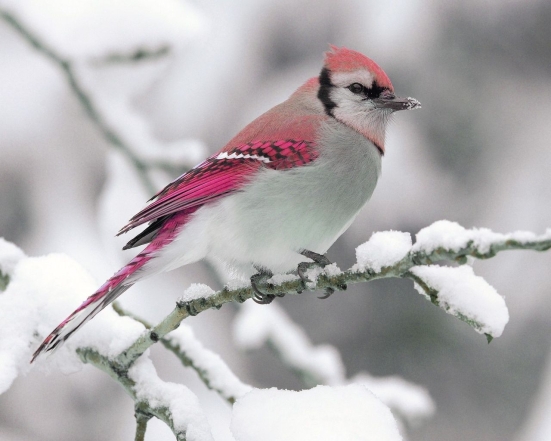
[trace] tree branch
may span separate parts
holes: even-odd
[[[430,252],[413,248],[399,261],[391,265],[383,267],[378,271],[369,268],[360,270],[356,267],[331,275],[326,272],[321,273],[309,289],[314,290],[323,290],[328,287],[334,287],[386,278],[411,278],[409,270],[415,266],[433,264],[443,261],[453,261],[461,263],[465,263],[468,257],[487,259],[493,257],[499,252],[509,250],[526,249],[538,251],[544,251],[551,248],[551,236],[547,234],[530,240],[501,239],[504,235],[490,243],[479,244],[474,240],[470,240],[463,246],[456,249],[439,247]],[[115,364],[121,368],[126,368],[132,365],[140,356],[147,349],[179,326],[180,322],[189,316],[194,316],[206,310],[213,308],[220,309],[224,303],[236,301],[241,303],[253,296],[252,288],[248,286],[230,290],[227,287],[205,298],[200,298],[188,301],[179,301],[174,309],[165,319],[145,333],[132,345],[115,359]],[[275,285],[271,283],[262,288],[266,294],[300,294],[304,288],[301,281],[297,278]]]
[[[171,47],[168,45],[162,45],[157,48],[153,49],[142,47],[130,53],[112,53],[105,56],[96,58],[91,63],[98,66],[103,66],[117,64],[128,64],[141,62],[151,60],[155,60],[166,56],[171,53]]]
[[[137,155],[132,147],[125,142],[121,136],[109,125],[99,110],[92,96],[81,83],[76,73],[76,67],[73,61],[63,56],[32,32],[12,13],[0,9],[0,17],[22,36],[34,48],[48,58],[62,70],[72,91],[79,101],[87,115],[96,126],[107,141],[114,147],[123,153],[135,168],[144,187],[150,194],[154,194],[157,189],[147,172],[151,168],[155,166],[149,164]],[[168,50],[161,48],[160,56]]]
[[[178,441],[186,441],[185,433],[175,428],[174,422],[170,410],[164,406],[151,406],[148,401],[142,400],[137,396],[135,388],[137,383],[129,377],[128,370],[121,370],[106,357],[94,350],[89,348],[78,348],[77,352],[83,362],[90,364],[105,372],[121,385],[134,401],[136,408],[139,408],[142,414],[155,416],[169,426]],[[135,439],[139,439],[137,433]],[[145,426],[143,430],[145,434]],[[143,420],[141,423],[143,425]]]
[[[234,404],[237,399],[252,389],[252,387],[241,382],[218,355],[203,347],[201,343],[192,336],[191,329],[188,335],[177,338],[173,335],[167,336],[160,339],[163,346],[173,353],[180,360],[184,366],[192,368],[198,375],[207,388],[216,392],[230,404]],[[151,329],[152,325],[145,320],[123,309],[118,302],[114,302],[113,308],[119,315],[129,317],[144,325],[147,329]]]
[[[10,281],[10,279],[9,275],[5,274],[4,273],[0,271],[0,292],[1,292],[5,291]]]
[[[135,405],[136,430],[135,441],[145,441],[145,435],[148,421],[152,418],[152,415],[148,413],[145,409],[143,409],[144,405]]]

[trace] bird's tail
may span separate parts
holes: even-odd
[[[64,343],[70,336],[123,293],[145,274],[140,274],[144,265],[153,258],[152,250],[145,249],[109,279],[93,294],[89,297],[70,315],[53,330],[45,339],[34,353],[31,360],[31,364],[41,353],[51,351]]]

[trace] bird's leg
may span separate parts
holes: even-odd
[[[259,273],[252,275],[250,279],[252,288],[254,292],[253,299],[256,303],[261,304],[268,304],[272,302],[276,297],[284,297],[285,293],[269,294],[264,293],[260,290],[259,285],[266,285],[266,281],[273,276],[272,272],[264,268],[255,266],[255,268]]]
[[[319,254],[308,250],[304,250],[299,253],[314,261],[312,262],[300,262],[297,268],[297,272],[303,284],[304,288],[306,288],[306,283],[311,281],[306,275],[307,270],[316,266],[323,268],[331,263],[328,258],[324,255]],[[328,286],[325,290],[325,295],[318,298],[322,299],[326,299],[335,292],[335,287]],[[340,290],[346,290],[348,285],[343,284],[336,287]]]

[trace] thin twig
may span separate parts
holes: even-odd
[[[144,161],[135,154],[130,146],[126,144],[123,140],[107,123],[97,108],[92,97],[80,83],[75,71],[74,63],[69,59],[64,57],[57,52],[40,39],[37,35],[32,32],[13,14],[4,10],[0,10],[0,16],[29,43],[38,51],[44,55],[57,65],[63,72],[68,82],[71,89],[78,99],[88,116],[98,128],[111,145],[123,153],[135,168],[146,190],[151,194],[156,193],[156,188],[149,176],[147,172],[149,167]]]
[[[156,60],[170,54],[172,48],[168,45],[163,45],[155,49],[153,49],[142,47],[128,54],[120,53],[112,53],[92,60],[91,64],[98,66],[104,66],[116,64],[134,64],[138,62],[142,62],[152,60]]]
[[[143,405],[136,405],[135,410],[136,428],[135,441],[145,441],[145,435],[148,421],[152,418],[152,415],[148,413],[143,409]]]
[[[135,389],[136,383],[128,375],[128,370],[122,370],[107,358],[95,350],[88,348],[78,348],[77,352],[83,362],[90,364],[105,372],[121,385],[139,407],[143,413],[152,415],[164,422],[172,431],[178,441],[185,441],[185,433],[175,428],[171,413],[167,407],[161,406],[158,407],[152,406],[146,401],[141,400],[137,397]]]
[[[160,340],[164,347],[173,353],[181,362],[184,366],[192,368],[198,375],[207,388],[216,392],[230,404],[234,404],[241,394],[228,390],[228,387],[217,387],[214,385],[215,381],[215,375],[198,360],[195,360],[192,356],[182,349],[178,343],[169,337],[164,337]],[[121,316],[126,316],[135,320],[144,325],[148,329],[153,328],[149,322],[122,308],[118,302],[114,302],[113,309]],[[242,383],[235,378],[239,385],[239,392],[246,393],[251,387]],[[216,366],[219,371],[222,363],[229,372],[229,368],[220,360]],[[203,348],[203,352],[208,355],[212,353],[207,349]],[[211,364],[210,369],[214,368]]]
[[[8,285],[9,285],[10,279],[9,275],[5,274],[4,273],[0,271],[0,292],[1,292],[5,291]]]

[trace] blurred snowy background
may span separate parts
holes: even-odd
[[[368,239],[373,231],[395,229],[414,233],[438,219],[451,219],[467,227],[478,226],[504,232],[522,229],[541,233],[551,225],[551,26],[551,2],[544,0],[500,0],[449,2],[435,0],[335,1],[88,0],[75,3],[67,0],[1,0],[0,11],[12,13],[60,56],[73,63],[74,73],[101,113],[107,127],[133,148],[134,156],[159,165],[148,173],[156,189],[221,146],[245,124],[286,97],[307,78],[318,74],[328,43],[347,46],[374,58],[389,74],[399,95],[413,96],[423,103],[422,111],[398,114],[389,132],[382,179],[371,202],[348,231],[330,250],[329,257],[345,269],[354,262],[354,247]],[[408,280],[382,281],[355,286],[322,302],[309,293],[276,301],[316,344],[329,343],[340,350],[349,376],[365,370],[374,375],[399,375],[427,388],[438,405],[434,418],[410,433],[410,440],[548,441],[551,437],[551,364],[549,338],[551,330],[550,269],[551,254],[508,252],[475,267],[506,298],[512,318],[503,336],[488,345],[484,338],[419,297]],[[0,20],[0,235],[22,247],[29,256],[63,251],[81,263],[101,283],[134,254],[119,251],[127,239],[112,236],[152,196],[123,153],[113,147],[85,111],[58,65],[33,47],[5,20]],[[31,373],[0,397],[0,439],[8,441],[39,439],[46,441],[133,439],[133,403],[109,377],[90,367],[75,375]],[[232,340],[232,322],[238,309],[228,306],[188,320],[203,343],[220,354],[243,380],[258,387],[300,388],[305,386],[267,348],[244,354]],[[219,287],[209,268],[198,263],[140,284],[122,297],[122,305],[154,322],[165,316],[190,282],[200,282]],[[189,384],[206,404],[216,440],[229,440],[229,407],[168,354],[156,347],[152,353],[162,379]],[[147,432],[150,439],[173,439],[162,423],[152,422]]]

